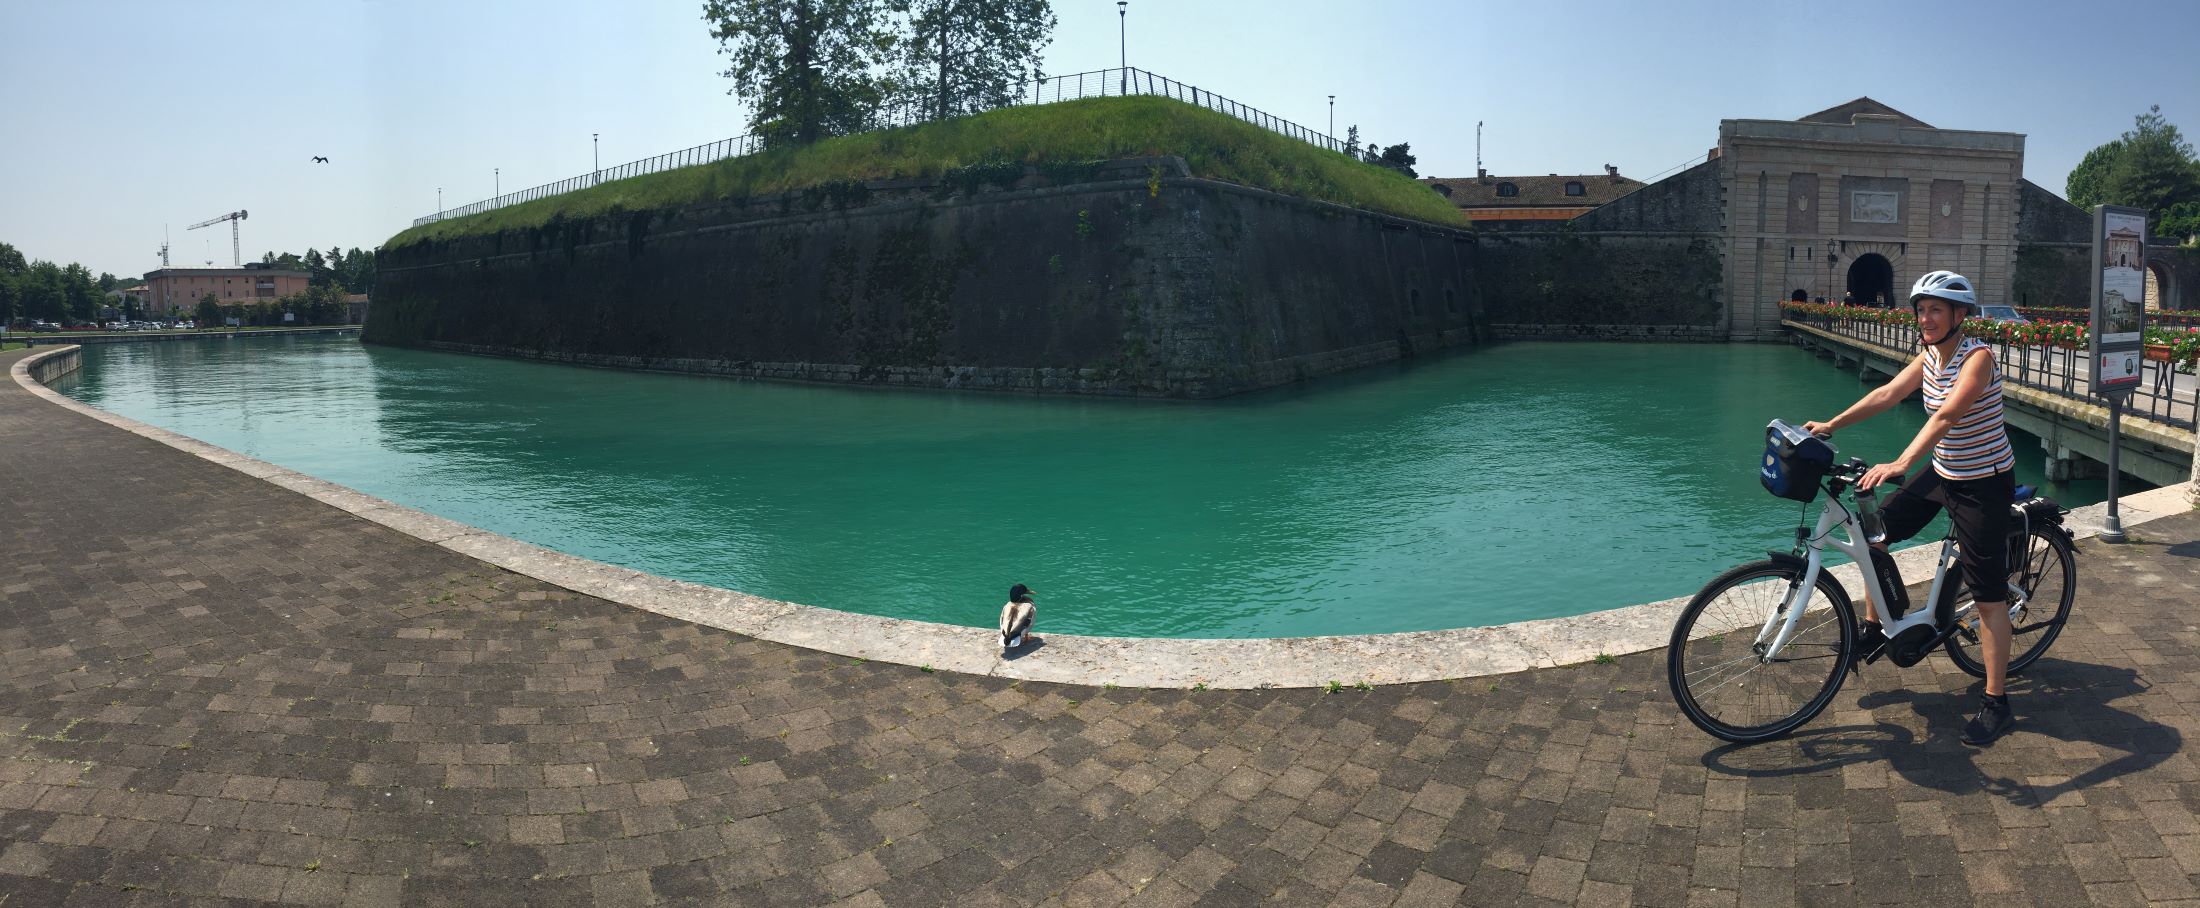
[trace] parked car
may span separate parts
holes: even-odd
[[[2017,312],[2014,307],[2005,305],[1984,305],[1981,317],[1989,321],[2018,324],[2029,324],[2030,320]]]

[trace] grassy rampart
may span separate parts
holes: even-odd
[[[385,245],[394,248],[417,242],[541,226],[556,218],[582,218],[614,210],[643,210],[764,195],[853,180],[929,178],[972,167],[1097,161],[1151,155],[1181,155],[1194,175],[1446,225],[1465,226],[1466,222],[1447,200],[1403,174],[1353,159],[1190,104],[1158,96],[1091,99],[998,110],[942,122],[829,139],[806,147],[781,149],[617,181],[567,194],[404,230]]]

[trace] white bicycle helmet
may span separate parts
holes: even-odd
[[[1913,308],[1922,297],[1934,297],[1968,309],[1974,313],[1981,311],[1972,283],[1965,277],[1952,271],[1940,270],[1925,274],[1914,283],[1909,296]]]

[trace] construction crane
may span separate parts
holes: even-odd
[[[233,267],[241,267],[241,243],[238,233],[238,223],[247,218],[249,212],[240,210],[190,226],[187,230],[193,230],[214,225],[226,221],[230,222],[232,226],[233,244]]]

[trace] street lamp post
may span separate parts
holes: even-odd
[[[443,211],[442,200],[442,191],[439,186],[437,189],[437,209],[439,214]]]
[[[1331,93],[1328,97],[1329,112],[1328,117],[1328,135],[1333,138],[1335,134],[1334,127],[1334,107],[1335,95]]]
[[[500,168],[493,168],[494,187],[495,191],[493,197],[496,198],[501,198],[501,189]]]
[[[1127,0],[1117,0],[1119,16],[1119,95],[1127,93]]]
[[[600,133],[592,133],[592,156],[593,164],[592,185],[600,182]]]

